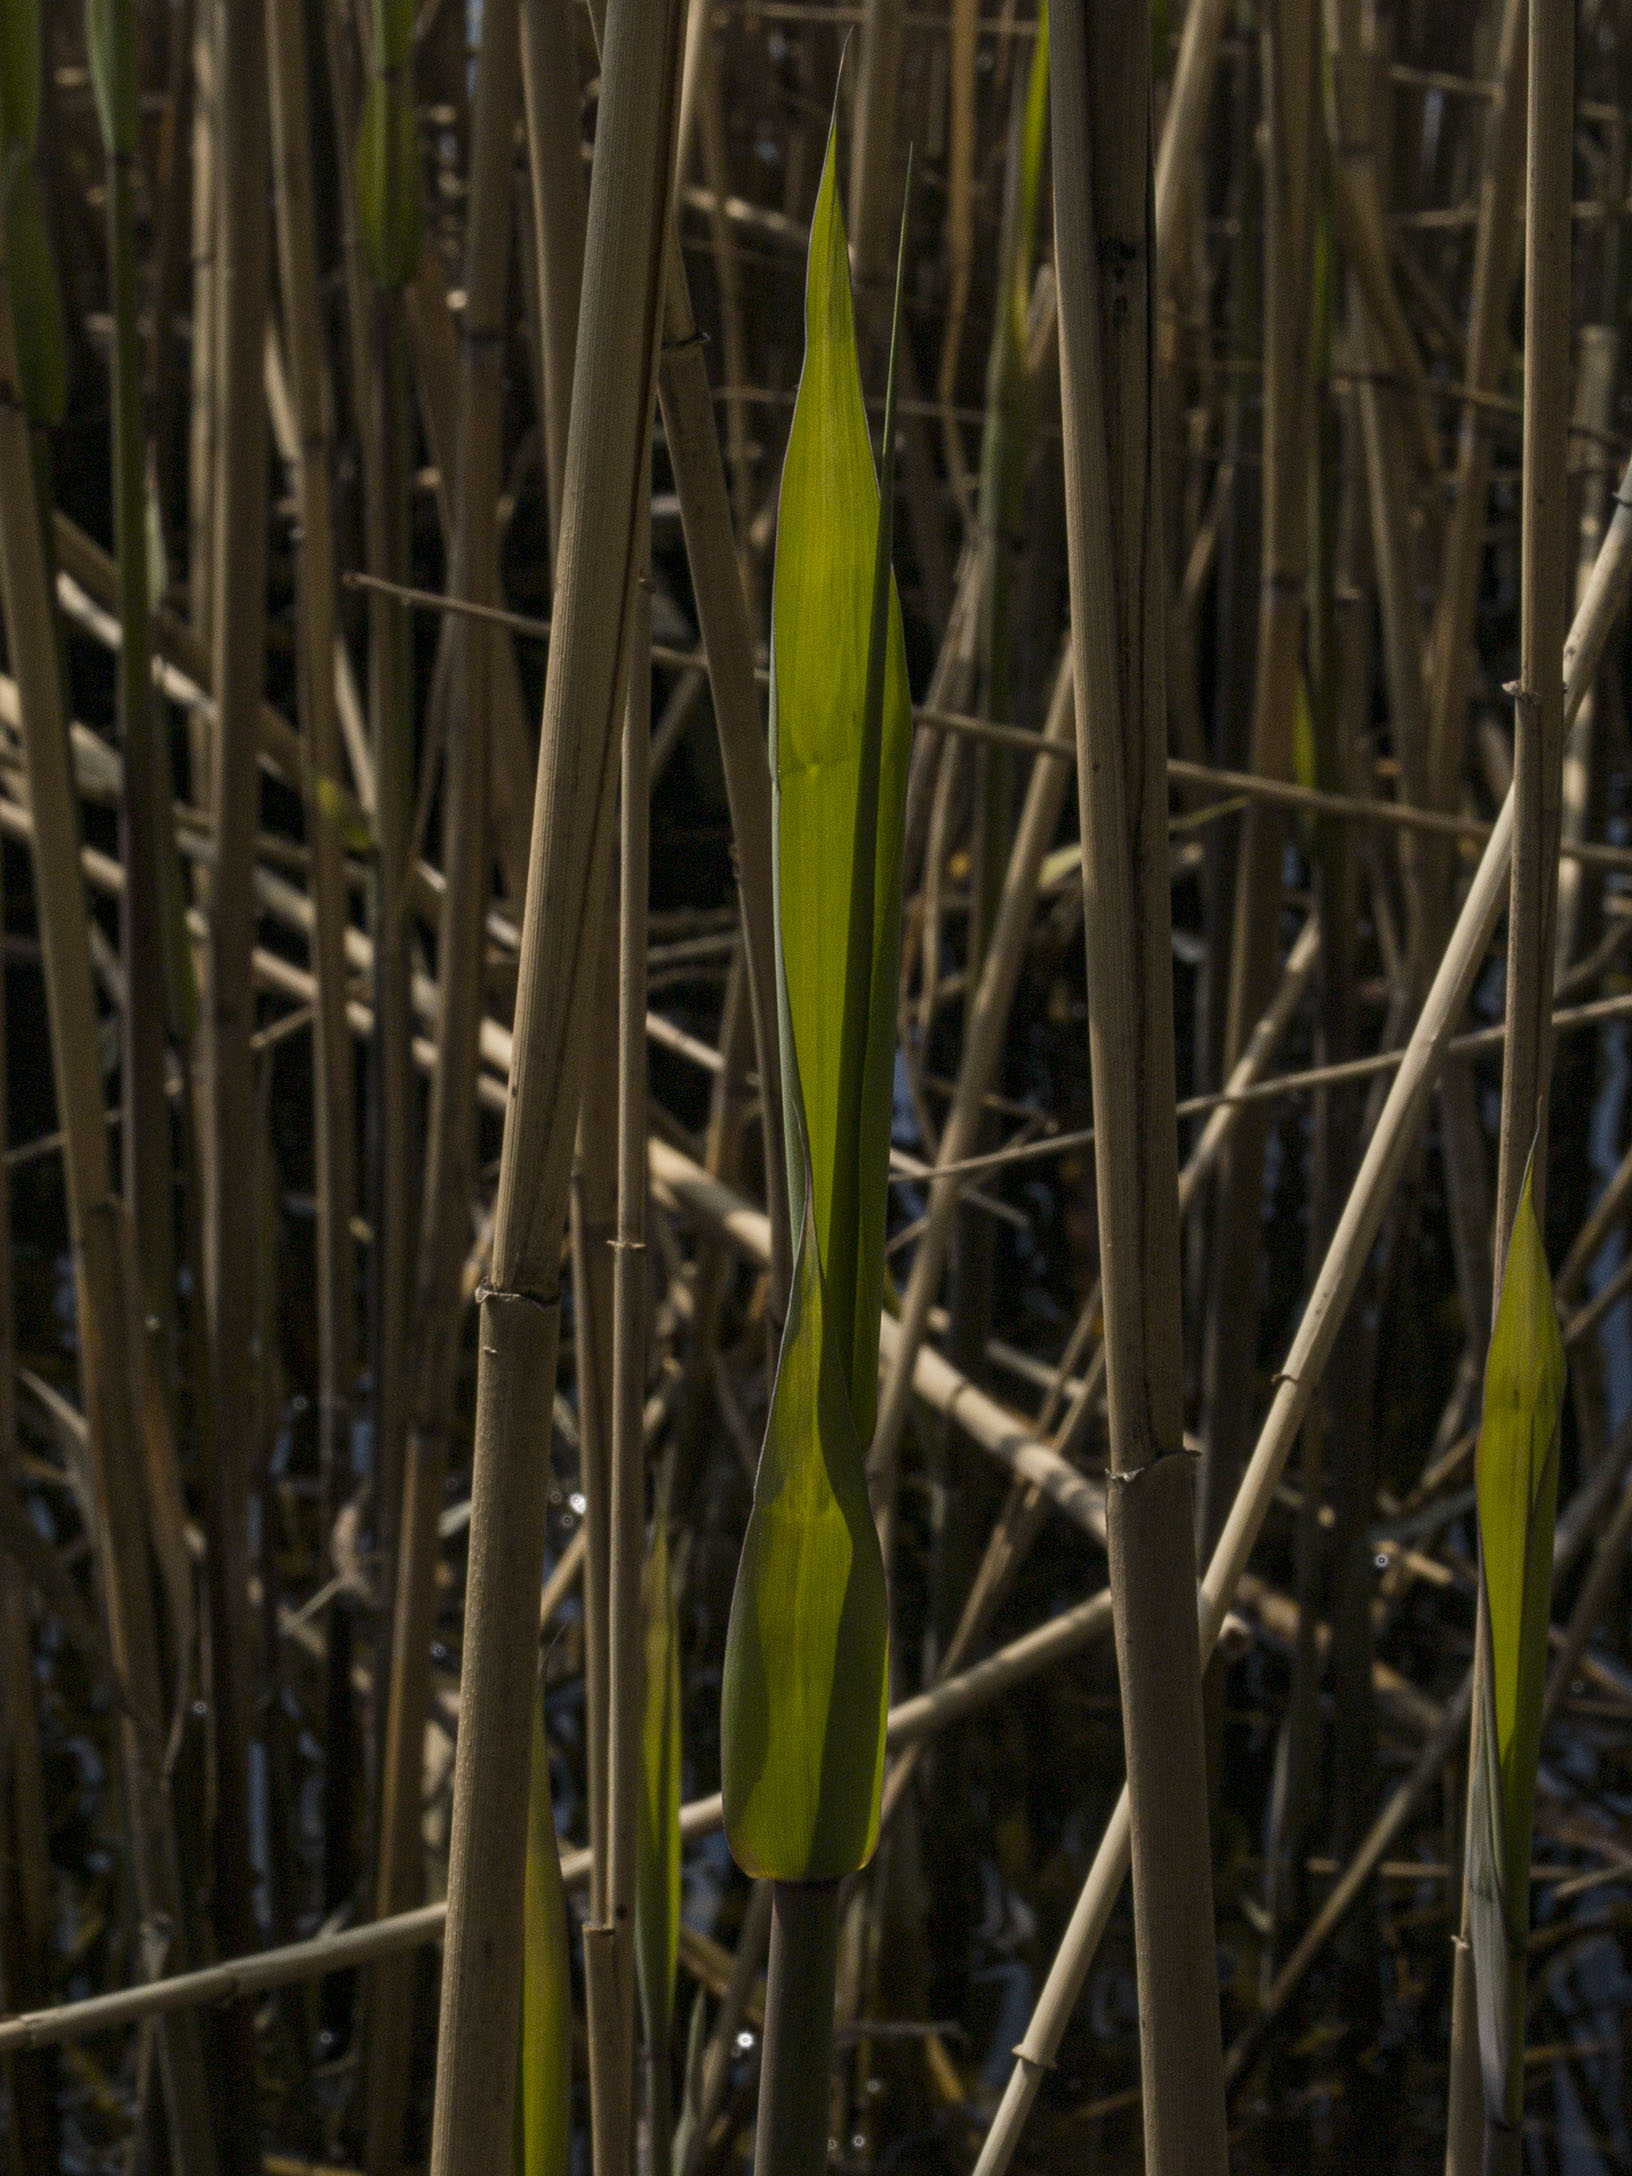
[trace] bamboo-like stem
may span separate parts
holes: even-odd
[[[1568,565],[1566,431],[1568,413],[1575,10],[1532,0],[1528,25],[1523,472],[1521,530],[1520,677],[1515,693],[1514,829],[1506,975],[1506,1019],[1496,1205],[1494,1320],[1512,1228],[1528,1164],[1538,1221],[1545,1226],[1552,994],[1564,735],[1564,664]],[[1448,2176],[1470,2176],[1474,2165],[1468,2069],[1478,2069],[1478,2034],[1473,2022],[1476,1977],[1465,1888],[1453,1988]],[[1522,2128],[1491,2106],[1488,2080],[1484,2094],[1481,2166],[1491,2176],[1522,2167]],[[1524,2038],[1524,1958],[1508,1955],[1504,1998],[1519,2048]],[[1480,1578],[1474,1672],[1474,1740],[1486,1703],[1481,1696],[1488,1644],[1484,1579]],[[1470,1750],[1470,1780],[1479,1758]]]
[[[134,92],[128,103],[114,91],[106,118],[108,246],[112,312],[112,462],[121,637],[116,705],[125,761],[121,854],[128,874],[120,924],[128,1000],[123,1016],[124,1181],[137,1232],[145,1313],[166,1391],[171,1389],[175,1352],[175,1208],[171,1121],[165,1082],[167,1040],[184,1035],[191,1010],[190,961],[181,945],[179,873],[169,819],[169,762],[153,706],[142,357],[138,320],[135,202]],[[109,15],[113,43],[135,55],[135,30],[128,0]]]
[[[1451,806],[1464,743],[1472,657],[1471,628],[1484,541],[1491,457],[1489,420],[1475,397],[1468,398],[1461,417],[1455,468],[1455,490],[1445,537],[1429,671],[1429,768],[1436,807]],[[1497,61],[1497,87],[1486,129],[1464,378],[1473,397],[1493,391],[1505,351],[1507,317],[1513,281],[1518,268],[1519,191],[1523,172],[1527,0],[1504,0]]]
[[[1184,1453],[1178,1351],[1181,1345],[1170,904],[1165,862],[1165,603],[1156,440],[1149,21],[1141,7],[1065,4],[1054,16],[1053,127],[1062,401],[1092,1066],[1111,1466],[1106,1515],[1130,1800],[1146,2166],[1156,2173],[1226,2169],[1223,2088],[1198,1644],[1191,1612],[1196,1575],[1190,1467]]]
[[[489,741],[499,633],[484,624],[454,619],[442,823],[445,879],[438,942],[440,1018],[432,1086],[410,1337],[411,1365],[381,1779],[376,1911],[382,1917],[411,1906],[420,1888],[423,1745],[436,1605],[438,1532],[450,1448],[463,1316],[461,1289],[475,1161],[475,1093],[482,1008],[482,960],[489,887]],[[460,373],[451,588],[491,603],[492,557],[479,543],[491,534],[501,480],[503,321],[510,269],[512,148],[519,97],[517,0],[491,0],[484,11],[471,125],[470,201]],[[388,1966],[374,1980],[367,2085],[367,2162],[380,2176],[399,2165],[409,2065],[412,1974]]]
[[[316,1179],[316,1261],[319,1350],[318,1422],[322,1529],[332,1533],[349,1482],[356,1351],[356,1257],[351,1226],[356,1202],[354,1071],[347,1003],[348,882],[338,812],[326,802],[322,781],[339,781],[341,762],[334,666],[336,639],[335,547],[330,474],[331,450],[318,296],[308,58],[303,11],[296,0],[268,0],[267,26],[282,308],[297,434],[295,469],[302,532],[297,569],[299,700],[308,756],[306,818],[311,849],[312,960],[316,989],[313,1092]],[[350,1879],[348,1824],[351,1716],[349,1599],[341,1596],[330,1610],[327,1641],[329,1742],[326,1782],[325,1894],[330,1902]]]
[[[1229,0],[1193,0],[1187,9],[1156,162],[1154,182],[1154,226],[1157,279],[1164,290],[1172,277],[1179,229],[1187,192],[1191,189],[1212,86],[1213,67]]]
[[[216,1760],[213,1915],[218,1945],[232,1955],[251,1943],[249,1788],[253,1647],[247,1604],[252,1416],[243,1394],[243,1367],[254,1336],[254,1219],[243,1210],[240,1160],[254,1133],[253,869],[259,798],[258,723],[265,649],[268,447],[262,380],[268,275],[268,84],[264,0],[223,0],[218,12],[219,226],[218,457],[212,656],[217,723],[212,802],[215,854],[210,890],[205,1061],[208,1148],[204,1200],[204,1269],[210,1348],[213,1449],[209,1561]],[[253,2015],[247,2003],[231,2006],[223,2027],[228,2086],[220,2107],[225,2165],[236,2176],[258,2169]]]
[[[642,1415],[645,1397],[647,1325],[647,1084],[645,1014],[649,871],[650,627],[649,533],[637,544],[637,586],[629,637],[630,659],[623,742],[619,868],[617,1206],[613,1266],[608,1715],[607,1909],[604,1924],[585,1933],[606,1944],[601,1968],[611,1997],[610,2015],[598,2021],[599,2043],[592,2052],[596,2176],[632,2176],[635,2148],[635,1925],[640,1791],[642,1787],[642,1573],[645,1533],[645,1448]],[[648,2050],[651,2062],[668,2066],[667,2046]]]
[[[774,1882],[754,2165],[765,2176],[820,2176],[827,2164],[833,2036],[833,1993],[837,1964],[840,1886],[836,1883],[802,1884]]]
[[[1314,12],[1295,0],[1269,7],[1262,18],[1266,116],[1262,567],[1250,768],[1260,775],[1289,777],[1308,570],[1308,471],[1312,409],[1313,122],[1317,43]],[[1215,1281],[1207,1316],[1200,1530],[1204,1547],[1214,1539],[1235,1485],[1245,1441],[1248,1384],[1257,1310],[1264,1129],[1250,1124],[1237,1129],[1223,1167],[1213,1253]],[[1267,808],[1253,806],[1244,818],[1236,879],[1224,1062],[1231,1063],[1273,991],[1276,903],[1280,896],[1284,823]]]
[[[543,424],[552,558],[559,547],[572,376],[582,278],[586,208],[579,134],[579,115],[572,15],[563,0],[524,0],[521,18],[521,50],[528,151],[538,257],[544,411]]]
[[[110,1657],[129,1700],[118,1729],[135,1887],[144,1916],[167,1923],[185,1948],[180,1862],[163,1758],[168,1711],[147,1553],[148,1515],[142,1502],[137,1327],[127,1280],[133,1273],[127,1213],[111,1191],[77,809],[70,772],[61,673],[26,420],[20,398],[9,266],[0,232],[0,521],[0,586],[10,657],[18,679],[54,1077],[62,1128],[85,1410],[89,1422],[96,1541]],[[199,2034],[190,2020],[165,2030],[159,2053],[172,2150],[185,2176],[214,2176],[215,2144]]]
[[[481,1306],[475,1454],[460,1733],[455,1773],[448,1918],[431,2167],[435,2176],[489,2176],[507,2151],[519,1984],[518,1886],[524,1857],[529,1719],[536,1648],[516,1630],[535,1613],[547,1480],[535,1447],[537,1416],[551,1409],[559,1322],[559,1264],[583,1060],[582,1039],[608,881],[618,721],[627,673],[627,614],[650,428],[683,13],[678,4],[653,11],[613,0],[607,16],[554,612],[517,995],[514,1063],[498,1190],[489,1288]]]
[[[461,376],[459,344],[440,257],[429,233],[423,237],[416,273],[403,290],[403,302],[423,425],[435,465],[437,507],[450,560],[455,542],[460,431],[459,400]],[[527,847],[525,815],[534,786],[534,751],[512,647],[501,643],[494,652],[491,730],[491,821],[506,893],[510,901],[519,901],[525,886]],[[473,566],[480,562],[479,585],[483,596],[499,597],[498,524],[482,525],[470,541]]]

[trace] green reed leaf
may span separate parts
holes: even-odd
[[[1524,1965],[1529,1929],[1529,1870],[1547,1657],[1558,1468],[1558,1427],[1565,1380],[1565,1356],[1527,1169],[1514,1223],[1488,1359],[1476,1471],[1481,1567],[1486,1608],[1483,1683],[1468,1843],[1470,1913],[1487,2109],[1500,2121],[1516,2121],[1522,2092]]]
[[[678,1954],[681,1885],[680,1808],[681,1718],[679,1639],[664,1507],[660,1504],[642,1584],[644,1639],[642,1781],[637,1842],[636,1970],[648,2044],[666,2061]]]
[[[835,139],[830,134],[811,232],[806,299],[806,352],[782,477],[773,596],[772,697],[779,940],[793,1048],[802,1089],[814,1196],[814,1232],[860,1441],[869,1442],[876,1408],[877,1330],[883,1275],[883,1219],[894,1074],[895,997],[900,946],[900,865],[911,716],[898,603],[891,588],[879,717],[876,799],[870,822],[860,787],[880,503],[858,369],[843,215],[837,196]],[[858,917],[857,840],[873,836],[870,939],[852,968],[852,928]],[[846,1007],[867,1022],[856,1085],[841,1091]],[[798,1128],[786,1111],[794,1229],[800,1226]],[[835,1245],[835,1195],[845,1227]]]
[[[567,1934],[567,1911],[551,1797],[547,1744],[540,1700],[533,1705],[524,1905],[523,1982],[512,2157],[515,2176],[567,2176],[570,2160],[571,2075],[570,1967]]]
[[[866,1487],[864,1454],[874,1426],[900,937],[900,869],[911,717],[898,602],[891,569],[894,411],[901,268],[885,415],[882,489],[875,476],[860,383],[834,135],[830,133],[811,233],[806,292],[806,352],[782,478],[773,597],[771,722],[780,1038],[795,1258],[789,1312],[728,1632],[722,1702],[722,1762],[727,1838],[747,1871],[785,1881],[834,1881],[864,1865],[877,1842],[889,1641],[886,1580]]]

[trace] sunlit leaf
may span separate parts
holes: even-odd
[[[1470,1934],[1473,1942],[1486,2103],[1492,2115],[1514,2121],[1520,2106],[1524,1963],[1529,1927],[1529,1869],[1547,1656],[1558,1467],[1558,1425],[1565,1380],[1565,1357],[1528,1169],[1517,1209],[1487,1363],[1476,1476],[1486,1633],[1478,1753],[1473,1783],[1469,1843]]]
[[[844,223],[837,196],[835,143],[831,133],[811,230],[806,302],[806,351],[782,477],[773,596],[772,690],[779,936],[798,1082],[802,1088],[814,1195],[813,1228],[860,1441],[869,1442],[876,1408],[877,1340],[883,1269],[883,1215],[894,1077],[895,994],[900,948],[900,865],[911,713],[899,612],[891,584],[878,744],[876,804],[870,815],[861,795],[865,700],[880,499],[858,370]],[[868,1023],[853,1106],[840,1094],[859,824],[875,840],[864,991],[850,991],[850,1004]],[[788,1163],[795,1194],[802,1165],[790,1119]],[[877,1204],[877,1214],[856,1215],[860,1203]],[[844,1230],[833,1232],[836,1196]]]
[[[565,2176],[570,2164],[571,2070],[570,1970],[565,1897],[551,1799],[547,1745],[540,1702],[533,1705],[524,1905],[522,2002],[514,2132],[515,2176]]]
[[[857,363],[847,252],[831,132],[811,232],[806,301],[806,354],[783,473],[773,596],[771,709],[779,1018],[795,1259],[788,1317],[728,1632],[722,1700],[722,1766],[727,1838],[746,1871],[787,1881],[835,1881],[863,1865],[877,1843],[888,1648],[886,1580],[865,1482],[865,1452],[875,1418],[900,932],[900,861],[911,713],[891,563],[895,341],[885,411],[883,489],[875,476]]]
[[[726,1833],[737,1862],[751,1874],[798,1881],[836,1880],[864,1865],[876,1844],[887,1694],[887,1599],[882,1560],[866,1489],[862,1456],[833,1340],[825,1331],[825,1302],[807,1191],[785,1333],[728,1629],[722,1692],[722,1779]]]

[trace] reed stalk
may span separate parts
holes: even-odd
[[[410,1338],[412,1357],[381,1777],[375,1912],[384,1917],[416,1903],[421,1884],[423,1747],[437,1592],[438,1531],[451,1446],[463,1317],[461,1290],[474,1172],[483,950],[489,891],[489,745],[500,632],[485,623],[456,615],[446,623],[451,658],[442,809],[443,890],[438,938],[439,1022],[427,1136]],[[492,0],[484,11],[471,118],[470,198],[461,343],[450,593],[480,603],[495,603],[492,556],[483,546],[493,527],[500,486],[504,326],[510,267],[513,139],[519,102],[518,9],[514,0]],[[372,1995],[367,2094],[368,2166],[386,2172],[399,2164],[407,2083],[413,1975],[390,1965],[376,1975]]]
[[[525,1845],[527,1750],[534,1650],[515,1630],[534,1614],[543,1543],[545,1473],[534,1449],[536,1415],[550,1410],[559,1322],[559,1268],[589,995],[608,881],[618,720],[627,673],[627,617],[650,422],[683,13],[677,5],[653,14],[614,0],[608,11],[537,795],[518,983],[515,1046],[488,1285],[481,1307],[469,1578],[432,2159],[433,2176],[488,2175],[506,2148],[520,1965],[516,1899]]]
[[[1314,13],[1293,1],[1264,11],[1262,44],[1266,110],[1262,556],[1250,767],[1258,775],[1291,775],[1293,723],[1305,615],[1313,387],[1312,257],[1314,204],[1313,131],[1317,46]],[[1215,1539],[1237,1481],[1248,1419],[1247,1398],[1257,1312],[1265,1128],[1250,1123],[1236,1130],[1221,1172],[1213,1256],[1215,1281],[1206,1322],[1200,1533],[1204,1548]],[[1272,993],[1284,825],[1269,809],[1253,806],[1243,818],[1236,879],[1224,1061],[1231,1064]]]
[[[262,379],[268,279],[268,79],[264,0],[224,0],[218,13],[220,159],[218,420],[212,671],[217,717],[212,807],[215,859],[210,885],[205,1062],[204,1270],[211,1367],[210,1593],[216,1762],[212,1912],[218,1945],[232,1955],[251,1946],[249,1799],[253,1649],[248,1604],[252,1415],[243,1394],[243,1367],[254,1338],[254,1220],[243,1213],[240,1160],[255,1130],[253,944],[253,876],[259,807],[258,724],[265,651],[268,449]],[[220,2106],[225,2166],[237,2176],[258,2168],[253,2014],[247,2003],[229,2005],[221,2026],[228,2089]]]
[[[145,1310],[166,1391],[174,1390],[176,1266],[174,1162],[165,1078],[167,1049],[185,1043],[193,1020],[192,970],[181,929],[180,875],[169,818],[170,764],[153,696],[142,348],[138,323],[135,206],[138,94],[135,24],[130,0],[91,0],[88,29],[107,166],[108,257],[112,316],[112,458],[120,630],[117,707],[125,765],[121,844],[127,879],[120,924],[128,1001],[124,1014],[124,1177],[138,1239]]]
[[[336,693],[336,553],[331,482],[331,446],[318,282],[309,69],[304,10],[293,0],[268,0],[267,32],[282,315],[296,428],[295,471],[301,530],[297,574],[297,652],[299,707],[304,736],[307,837],[311,846],[312,964],[315,982],[313,1113],[316,1183],[316,1272],[319,1349],[318,1426],[322,1532],[332,1534],[349,1487],[356,1362],[356,1253],[352,1231],[356,1200],[354,1068],[347,1008],[349,896],[340,787],[342,764]],[[328,1611],[326,1714],[329,1732],[325,1785],[324,1896],[331,1910],[349,1890],[351,1879],[351,1601],[342,1594]]]
[[[646,1518],[644,1408],[647,1367],[648,1267],[646,1249],[647,1166],[646,971],[649,874],[650,622],[649,533],[642,522],[636,548],[637,584],[628,637],[630,657],[621,769],[618,880],[618,1048],[616,1232],[613,1243],[607,1718],[607,1847],[605,1921],[586,1930],[586,1973],[593,1942],[595,1970],[606,1993],[591,2059],[596,2176],[631,2176],[635,2152],[636,1918],[643,1753],[642,1580]],[[666,2045],[649,2049],[649,2061],[667,2068],[670,2053]]]
[[[544,413],[543,423],[552,559],[559,547],[572,377],[582,281],[586,209],[580,142],[573,16],[561,0],[524,0],[521,15],[521,57],[529,165],[538,259]]]
[[[1496,1203],[1496,1263],[1505,1263],[1527,1172],[1544,1229],[1553,974],[1565,710],[1564,668],[1568,567],[1566,428],[1568,418],[1574,81],[1574,11],[1532,0],[1528,21],[1523,472],[1521,530],[1520,675],[1515,697],[1514,836],[1507,944],[1506,1017]],[[1448,2176],[1461,2176],[1475,2166],[1468,2069],[1486,2063],[1479,2160],[1488,2176],[1510,2176],[1522,2166],[1522,2127],[1511,2120],[1505,2078],[1493,2089],[1485,2018],[1473,2027],[1473,2012],[1495,2004],[1512,2018],[1523,2044],[1523,1960],[1506,1959],[1509,1987],[1478,1991],[1465,1891],[1453,1989]],[[1481,1577],[1469,1770],[1478,1771],[1480,1730],[1489,1727],[1483,1680],[1488,1669],[1487,1594]]]
[[[1152,2171],[1224,2170],[1226,2158],[1199,1657],[1191,1611],[1196,1578],[1190,1466],[1184,1452],[1177,1353],[1181,1343],[1169,884],[1165,863],[1165,609],[1154,387],[1154,278],[1148,22],[1137,6],[1084,9],[1066,2],[1054,15],[1053,126],[1062,395],[1098,1199],[1109,1420],[1108,1542],[1129,1783],[1146,2161]]]

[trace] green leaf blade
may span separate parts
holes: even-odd
[[[722,1783],[727,1837],[738,1863],[750,1874],[791,1881],[832,1881],[855,1871],[868,1860],[877,1841],[887,1697],[887,1605],[885,1576],[846,1389],[830,1335],[807,1190],[785,1335],[728,1628],[722,1692]]]
[[[846,1083],[843,1050],[856,903],[856,850],[880,497],[861,389],[843,217],[837,193],[835,140],[830,136],[811,232],[806,301],[806,352],[783,471],[773,594],[773,737],[777,794],[778,918],[790,1027],[803,1103],[814,1195],[814,1236],[853,1401],[856,1432],[867,1442],[876,1405],[877,1320],[882,1294],[882,1207],[894,1073],[895,995],[900,940],[900,865],[911,713],[898,600],[891,586],[880,706],[876,818],[858,828],[874,840],[870,941],[862,948],[868,984],[849,1000],[868,1024],[858,1098]],[[844,1243],[834,1247],[837,1200]]]
[[[1513,2122],[1522,2106],[1522,2048],[1531,1846],[1547,1662],[1558,1469],[1558,1427],[1567,1370],[1553,1293],[1527,1169],[1514,1222],[1487,1363],[1475,1476],[1485,1608],[1477,1750],[1470,1809],[1469,1900],[1485,2099],[1493,2120]]]
[[[681,1892],[680,1804],[681,1788],[681,1697],[678,1630],[665,1519],[661,1506],[643,1579],[644,1667],[642,1742],[642,1784],[637,1842],[636,1969],[648,2044],[666,2061],[677,1967]]]
[[[547,1746],[541,1707],[536,1698],[533,1708],[524,1905],[523,1982],[514,2133],[517,2176],[566,2176],[570,2166],[571,2070],[570,1969],[565,1895],[551,1798]]]

